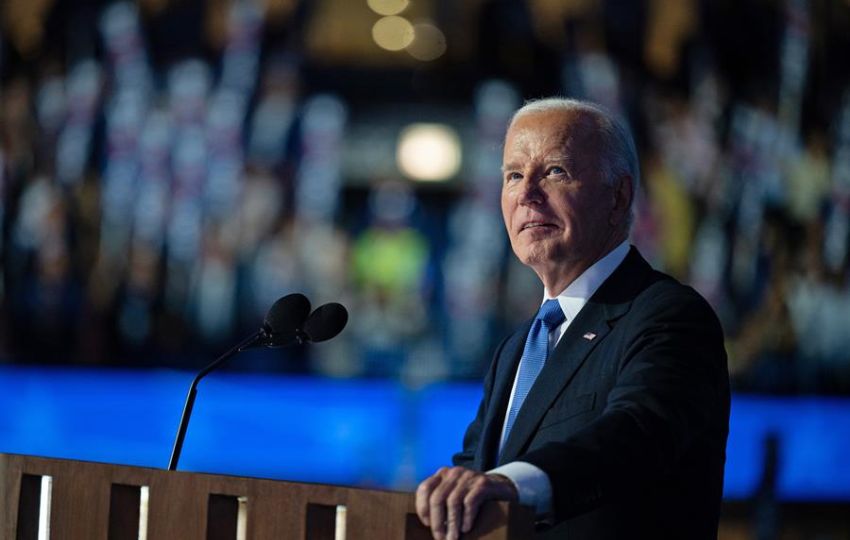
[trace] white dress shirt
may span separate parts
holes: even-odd
[[[629,250],[629,241],[625,241],[591,266],[556,297],[565,316],[565,321],[549,334],[549,350],[550,354],[573,321],[592,295],[625,259]],[[538,516],[544,516],[551,512],[552,495],[551,484],[547,475],[541,469],[527,462],[515,461],[488,471],[488,474],[500,474],[510,479],[517,489],[520,504],[534,507]],[[516,389],[516,378],[515,378],[507,407],[510,411]],[[503,424],[500,439],[500,451],[504,437],[505,423]],[[551,299],[544,290],[544,301]]]

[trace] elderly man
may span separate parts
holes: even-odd
[[[436,538],[456,538],[471,527],[482,502],[493,499],[513,500],[536,508],[539,537],[591,539],[658,538],[685,539],[716,538],[723,479],[730,398],[722,330],[711,308],[694,290],[655,270],[627,243],[639,173],[635,145],[627,129],[603,109],[589,103],[562,99],[545,99],[529,103],[514,115],[505,138],[501,209],[514,254],[537,273],[544,287],[544,302],[535,317],[500,344],[485,380],[483,400],[451,468],[441,469],[421,483],[416,493],[417,513]]]

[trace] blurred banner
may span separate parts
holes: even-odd
[[[464,430],[477,409],[481,393],[480,384],[440,383],[415,389],[387,380],[342,380],[226,373],[212,375],[200,385],[195,411],[188,430],[181,465],[183,470],[410,490],[439,467],[449,464],[451,455],[459,450]],[[192,374],[165,370],[111,370],[3,367],[0,371],[0,408],[5,412],[0,427],[0,452],[26,454],[166,468],[185,393]],[[779,502],[815,501],[850,504],[850,470],[843,465],[850,450],[850,398],[780,398],[740,394],[733,398],[724,495],[730,501],[753,499],[758,494],[767,466],[766,446],[772,439],[777,455],[775,496]]]

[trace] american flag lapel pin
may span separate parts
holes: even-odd
[[[596,334],[592,332],[588,332],[583,335],[583,338],[589,341],[591,341],[596,338]]]

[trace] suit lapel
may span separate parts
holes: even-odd
[[[595,347],[604,340],[613,327],[616,320],[624,315],[630,307],[637,286],[651,269],[633,247],[625,261],[600,288],[582,309],[560,340],[531,389],[518,414],[510,434],[498,459],[499,464],[510,462],[520,454],[537,429],[543,417],[558,396],[573,378]],[[503,419],[510,391],[524,343],[523,339],[509,375],[503,384],[506,388],[504,402],[499,404]],[[497,449],[499,441],[497,437],[493,446]],[[501,422],[498,427],[500,434]],[[527,333],[529,325],[525,327]]]
[[[511,336],[503,348],[497,359],[498,363],[494,386],[485,419],[485,427],[478,449],[478,470],[486,470],[491,468],[495,462],[501,437],[501,433],[510,394],[532,320],[529,320]]]

